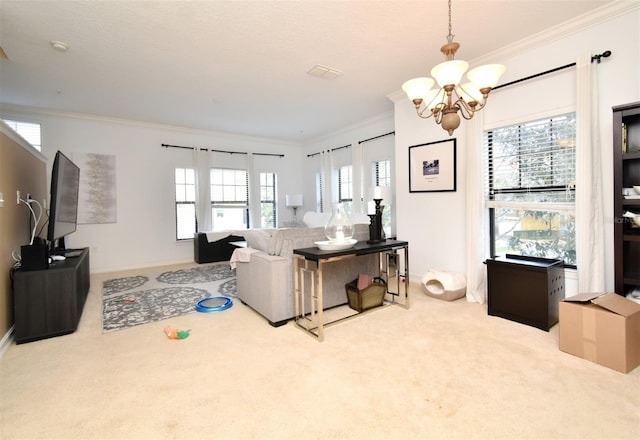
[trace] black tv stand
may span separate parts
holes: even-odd
[[[61,254],[67,258],[73,258],[80,257],[84,251],[84,249],[67,249]]]
[[[54,260],[50,265],[49,269],[26,271],[17,270],[14,274],[13,289],[15,332],[15,339],[17,343],[23,343],[71,333],[76,330],[82,313],[90,285],[89,249],[84,247],[78,257],[58,261]]]

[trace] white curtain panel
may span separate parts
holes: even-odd
[[[363,191],[365,187],[364,179],[363,158],[363,144],[356,142],[352,142],[352,180],[353,178],[352,197],[353,213],[364,213],[362,201],[363,195]]]
[[[601,151],[598,106],[599,92],[598,94],[597,64],[592,64],[590,53],[578,56],[576,78],[576,113],[577,117],[576,140],[576,257],[578,272],[578,291],[583,292],[599,292],[605,289],[604,277],[605,269],[603,228],[604,224],[603,199],[602,192]]]
[[[250,226],[252,228],[262,228],[261,219],[261,209],[259,171],[256,170],[255,163],[255,158],[253,153],[249,152],[246,156],[247,158],[247,170],[249,178],[249,198]]]
[[[196,215],[198,232],[207,232],[212,230],[212,226],[210,196],[210,172],[209,155],[208,151],[203,151],[199,148],[193,147],[193,164],[195,171],[195,187],[196,191],[195,200]]]
[[[323,150],[321,153],[321,169],[323,186],[322,201],[325,212],[332,212],[333,198],[332,172],[333,168],[333,154],[331,150]]]
[[[484,262],[486,256],[488,227],[484,199],[484,169],[485,165],[483,159],[483,114],[480,110],[467,124],[467,161],[466,208],[467,212],[466,231],[467,242],[466,261],[467,282],[466,297],[467,301],[484,304],[486,300],[486,269]]]

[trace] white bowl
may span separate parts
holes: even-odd
[[[640,226],[640,214],[636,214],[632,212],[628,211],[627,211],[623,213],[623,217],[628,218],[632,219],[631,220],[635,225]]]
[[[640,185],[634,185],[633,188],[637,194],[640,194]]]
[[[336,251],[348,249],[353,247],[358,241],[354,239],[350,239],[341,243],[337,242],[327,241],[320,241],[314,242],[320,250],[332,251]]]

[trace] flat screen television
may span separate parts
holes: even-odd
[[[50,251],[52,255],[64,253],[65,248],[64,241],[64,237],[76,231],[79,191],[80,168],[62,153],[59,150],[56,154],[53,164],[50,191],[50,200],[48,230],[47,239],[50,245]]]

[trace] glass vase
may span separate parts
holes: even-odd
[[[331,243],[344,243],[350,241],[353,235],[353,226],[346,212],[342,203],[337,203],[332,210],[332,214],[325,227],[325,234]]]

